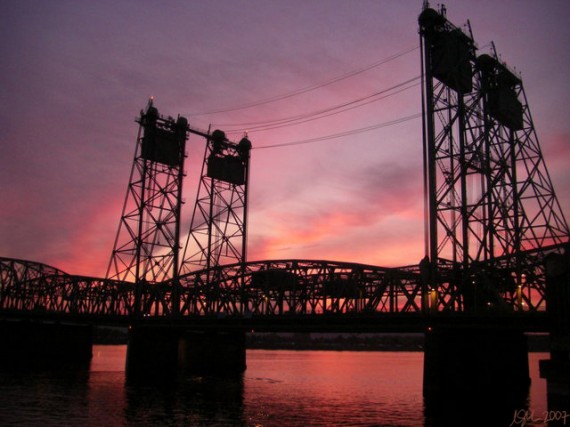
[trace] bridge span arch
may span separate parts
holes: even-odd
[[[317,260],[287,259],[283,260],[268,260],[231,264],[208,270],[201,270],[179,277],[181,293],[180,310],[181,315],[204,315],[211,314],[252,316],[261,315],[275,315],[279,316],[384,312],[382,313],[421,312],[420,277],[418,267],[390,268],[345,262]]]
[[[461,317],[489,315],[509,315],[515,320],[521,316],[512,316],[518,309],[507,304],[513,300],[508,294],[495,296],[505,303],[480,305],[477,312],[465,306],[464,298],[458,296],[451,269],[436,291],[425,292],[426,277],[419,265],[396,268],[390,268],[347,262],[296,259],[255,261],[225,265],[192,272],[167,281],[152,283],[143,281],[136,283],[111,279],[72,275],[44,264],[0,257],[0,317],[41,318],[48,320],[70,320],[83,323],[128,325],[134,322],[227,325],[238,328],[244,325],[269,324],[294,324],[306,329],[326,320],[340,329],[349,327],[350,322],[355,321],[357,330],[363,319],[372,322],[382,317],[397,325],[399,320],[408,325],[420,318],[416,330],[434,315]]]
[[[331,261],[290,259],[238,263],[193,272],[168,281],[154,283],[142,282],[138,283],[68,274],[56,268],[41,263],[0,257],[0,311],[15,313],[80,316],[106,318],[127,318],[137,314],[143,317],[159,318],[170,317],[176,313],[179,317],[214,316],[219,317],[269,315],[307,315],[375,312],[390,313],[412,313],[421,311],[420,275],[417,267],[387,268],[361,264]]]

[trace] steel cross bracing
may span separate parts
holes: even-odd
[[[485,316],[491,313],[533,312],[544,309],[545,278],[544,261],[549,252],[561,252],[570,234],[546,169],[520,78],[497,60],[497,55],[477,55],[473,38],[451,24],[443,13],[426,8],[419,17],[422,48],[425,186],[428,203],[426,257],[417,267],[383,268],[351,263],[299,260],[247,262],[247,188],[251,143],[245,138],[238,144],[230,143],[222,132],[206,133],[190,128],[184,118],[162,118],[151,103],[138,120],[141,126],[125,205],[106,279],[69,275],[43,264],[0,257],[0,313],[81,318],[100,320],[140,317],[170,321],[201,318],[230,319],[280,318],[313,319],[318,317],[379,314],[479,313]],[[184,254],[179,260],[184,147],[189,132],[207,138],[200,186]]]
[[[169,318],[175,313],[172,302],[174,295],[180,295],[179,317],[230,316],[245,318],[253,316],[303,316],[323,314],[421,313],[420,277],[418,267],[393,269],[350,263],[301,260],[266,261],[234,264],[217,267],[217,280],[213,281],[209,271],[203,270],[181,276],[179,280],[154,284],[144,283],[139,286],[140,293],[137,297],[135,283],[115,280],[69,275],[51,267],[27,261],[0,258],[0,310],[5,313],[15,312],[69,316],[89,316],[115,318],[135,316],[158,318]]]
[[[247,232],[248,189],[251,142],[245,137],[237,144],[230,142],[222,131],[216,130],[211,134],[206,135],[207,140],[197,196],[180,270],[182,275],[197,270],[205,269],[214,275],[220,265],[246,262]]]
[[[430,313],[422,310],[421,279],[418,267],[390,269],[358,264],[304,260],[289,260],[254,262],[220,267],[219,281],[204,288],[204,272],[197,272],[184,276],[178,286],[174,281],[160,284],[145,283],[141,286],[138,298],[141,309],[137,309],[136,284],[108,279],[68,275],[45,265],[0,257],[0,316],[4,321],[17,320],[82,323],[93,325],[131,325],[135,322],[173,327],[194,328],[200,331],[209,328],[238,330],[359,332],[390,331],[424,331],[431,326],[481,323],[494,328],[512,327],[532,331],[545,331],[548,325],[545,313],[527,312],[503,314],[490,310],[475,315],[461,312],[439,312],[434,299],[430,298]],[[184,307],[176,313],[171,302],[177,290]]]
[[[134,283],[105,279],[70,275],[52,267],[39,263],[7,258],[0,258],[0,310],[5,314],[14,312],[23,314],[38,315],[64,315],[71,316],[82,315],[99,316],[103,319],[107,316],[114,317],[118,315],[134,315],[133,309],[135,301],[135,288]]]
[[[443,309],[462,310],[476,310],[478,304],[506,305],[522,310],[525,306],[531,309],[543,309],[545,299],[543,259],[547,251],[560,251],[568,242],[569,230],[555,195],[541,152],[521,80],[498,60],[496,54],[476,56],[477,48],[469,28],[469,35],[452,25],[441,11],[425,8],[419,18],[422,49],[424,132],[424,164],[426,197],[429,202],[426,225],[428,232],[427,251],[423,266],[427,279],[422,293],[435,292]]]
[[[220,268],[217,276],[219,280],[208,284],[209,272],[205,270],[196,272],[180,278],[182,288],[181,313],[192,315],[224,314],[249,316],[264,315],[309,315],[331,313],[418,312],[420,308],[420,297],[418,284],[419,274],[416,269],[391,269],[348,263],[300,260],[280,260],[228,265]]]
[[[356,331],[401,328],[408,330],[421,330],[434,322],[473,322],[474,318],[459,312],[438,313],[439,308],[436,298],[429,298],[430,312],[422,311],[421,274],[417,266],[390,269],[359,264],[306,260],[275,260],[223,266],[217,275],[220,280],[205,287],[206,272],[200,271],[183,276],[178,284],[173,281],[157,284],[144,283],[137,298],[135,283],[98,278],[69,275],[45,265],[0,257],[0,315],[4,318],[81,322],[92,324],[128,325],[135,321],[178,326],[246,328],[250,325],[268,330],[352,330]],[[477,319],[494,326],[507,324],[532,330],[545,330],[545,317],[533,312],[506,315],[487,309],[477,314]],[[179,311],[175,312],[172,303],[177,292],[182,303]]]
[[[106,277],[123,281],[158,283],[177,275],[180,244],[180,220],[182,200],[181,195],[184,172],[185,145],[189,129],[185,118],[180,117],[176,120],[160,116],[151,99],[147,108],[136,121],[140,124],[134,160],[120,223]]]

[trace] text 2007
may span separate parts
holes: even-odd
[[[535,417],[534,411],[525,410],[524,408],[519,410],[515,410],[513,420],[509,426],[524,426],[530,423],[535,423],[539,422],[546,423],[553,421],[562,421],[564,426],[566,424],[566,420],[570,418],[570,414],[565,411],[546,411],[542,412],[542,417]]]

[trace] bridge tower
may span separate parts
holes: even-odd
[[[136,283],[135,310],[149,311],[151,304],[158,310],[170,310],[169,302],[145,301],[146,308],[141,307],[141,287],[176,277],[179,267],[181,195],[184,172],[185,146],[188,135],[188,122],[183,116],[176,119],[161,117],[151,99],[136,121],[140,125],[133,164],[121,218],[106,276],[108,278]]]
[[[214,278],[218,267],[224,264],[241,263],[246,262],[249,163],[250,159],[251,142],[245,137],[237,144],[229,141],[221,130],[214,130],[211,135],[207,135],[207,141],[197,197],[193,212],[188,236],[181,265],[181,274],[203,269],[208,272],[206,284]]]
[[[570,232],[559,205],[542,155],[520,77],[499,61],[496,53],[477,56],[477,49],[469,24],[466,32],[449,22],[444,6],[437,12],[426,3],[419,17],[422,58],[423,89],[422,94],[424,161],[424,186],[426,202],[426,256],[420,265],[423,275],[423,308],[426,312],[431,298],[431,309],[496,314],[516,310],[537,310],[545,308],[545,256],[550,252],[561,252],[568,241]],[[485,396],[490,404],[497,403],[519,407],[528,394],[529,376],[527,342],[522,329],[515,324],[501,328],[484,326],[481,316],[474,316],[470,327],[442,327],[430,329],[426,334],[424,360],[424,395],[429,406],[446,412],[464,392]]]
[[[437,292],[439,309],[474,310],[511,300],[520,309],[543,309],[545,300],[543,261],[547,250],[560,250],[568,241],[569,229],[557,200],[541,151],[520,77],[499,61],[496,54],[476,56],[477,48],[470,29],[466,32],[448,22],[444,6],[438,12],[426,6],[419,18],[422,51],[424,152],[424,185],[426,196],[426,259],[429,263],[429,279],[424,294],[432,290]]]

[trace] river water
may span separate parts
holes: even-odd
[[[126,346],[94,346],[92,363],[88,369],[47,371],[12,371],[5,367],[0,373],[0,426],[264,426],[401,426],[476,425],[487,426],[498,425],[496,414],[485,412],[485,408],[474,406],[472,413],[456,415],[445,423],[431,418],[426,412],[422,394],[423,352],[385,352],[247,350],[247,370],[243,375],[232,378],[190,377],[175,384],[150,385],[132,384],[125,379]],[[526,408],[538,414],[546,410],[546,383],[539,377],[538,361],[549,357],[544,353],[529,353],[532,383]],[[547,425],[536,422],[528,425],[538,426]]]

